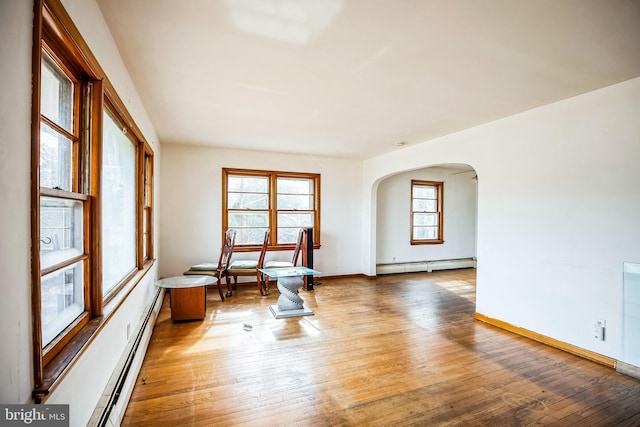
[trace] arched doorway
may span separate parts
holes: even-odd
[[[422,168],[399,172],[383,179],[377,184],[375,223],[376,237],[376,274],[382,274],[470,267],[475,265],[476,259],[478,182],[475,168],[465,164],[439,164]],[[441,205],[437,208],[442,210],[441,222],[442,242],[422,242],[416,238],[417,231],[415,217],[435,217],[435,215],[420,213],[420,206],[414,207],[418,202],[412,196],[412,189],[415,182],[442,183]]]

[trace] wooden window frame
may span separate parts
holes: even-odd
[[[154,179],[153,164],[154,158],[153,151],[147,142],[144,141],[142,149],[139,150],[138,167],[140,171],[141,180],[139,180],[139,187],[138,191],[142,202],[142,209],[139,209],[138,219],[138,229],[143,230],[138,235],[138,246],[141,250],[138,251],[138,266],[143,265],[152,260],[154,256],[153,231],[154,230],[153,223],[153,177]],[[146,252],[143,250],[146,246]]]
[[[411,180],[410,197],[410,244],[413,245],[436,244],[444,244],[444,224],[443,220],[444,216],[444,182],[436,181],[415,180]],[[428,212],[430,213],[438,213],[438,227],[437,238],[433,239],[414,239],[414,215],[417,213],[422,213],[426,211],[413,211],[414,199],[413,195],[414,186],[431,186],[436,187],[436,193],[437,207],[436,212]]]
[[[75,25],[59,0],[34,0],[34,13],[32,65],[33,85],[31,143],[31,171],[32,309],[34,383],[32,395],[35,403],[42,403],[101,329],[106,325],[131,292],[153,266],[153,195],[143,207],[143,179],[141,175],[143,161],[148,160],[151,165],[149,191],[153,192],[153,151],[130,115]],[[102,295],[101,270],[101,198],[100,189],[102,157],[102,115],[107,105],[111,112],[115,113],[132,138],[136,151],[136,230],[136,269],[106,296]],[[72,322],[47,346],[43,347],[42,325],[41,278],[44,274],[59,269],[59,264],[43,270],[40,263],[40,200],[42,196],[83,201],[83,214],[84,254],[64,262],[69,265],[79,260],[84,262],[84,312]],[[40,187],[40,135],[41,123],[52,124],[41,113],[41,71],[44,51],[48,53],[65,74],[75,77],[78,89],[74,93],[74,108],[72,164],[72,191]],[[147,235],[149,248],[146,258],[142,253],[142,210],[148,210]]]
[[[230,175],[238,175],[250,177],[264,177],[268,179],[269,185],[268,206],[269,228],[272,230],[268,250],[291,250],[295,249],[295,243],[278,244],[277,241],[278,212],[276,200],[277,196],[276,184],[278,178],[292,178],[309,179],[313,181],[314,194],[313,195],[313,212],[314,214],[313,235],[314,248],[317,249],[321,247],[320,236],[320,174],[295,172],[242,169],[222,168],[222,231],[221,235],[224,236],[228,227],[228,207],[227,198],[228,194],[227,180]],[[260,250],[261,244],[242,245],[236,244],[233,250],[239,252]]]

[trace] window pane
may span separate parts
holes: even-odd
[[[229,193],[227,200],[228,205],[228,209],[268,209],[268,194],[260,193],[259,194],[253,193]]]
[[[417,240],[438,239],[437,231],[437,227],[413,227],[413,239]]]
[[[40,140],[40,186],[50,188],[57,188],[68,191],[72,191],[71,185],[72,169],[72,141],[60,134],[44,123],[41,123]]]
[[[241,228],[239,229],[235,229],[236,233],[236,237],[235,242],[236,245],[243,244],[262,244],[264,240],[265,233],[268,228]]]
[[[83,237],[83,202],[47,197],[41,197],[40,202],[40,254],[41,268],[44,269],[82,254],[84,250]]]
[[[142,239],[143,245],[142,249],[143,253],[143,259],[145,260],[149,259],[148,249],[148,245],[147,238],[148,240],[148,235],[147,233],[143,233],[143,241]]]
[[[437,212],[437,200],[418,199],[414,199],[412,209],[413,211],[426,212]]]
[[[244,192],[263,193],[267,193],[269,188],[268,181],[268,177],[251,177],[233,176],[229,176],[227,183],[228,187],[227,192]]]
[[[43,347],[49,343],[84,311],[84,291],[83,262],[81,261],[65,268],[43,276],[41,282],[41,310]]]
[[[435,186],[431,186],[413,185],[413,198],[422,198],[433,199],[437,198],[437,192]]]
[[[143,174],[144,184],[144,193],[143,202],[144,206],[151,206],[152,198],[152,187],[151,164],[151,160],[150,156],[146,155],[144,157],[144,170]]]
[[[277,210],[313,210],[313,196],[309,195],[285,195],[277,194]]]
[[[150,258],[148,241],[150,234],[149,235],[151,209],[146,207],[143,211],[143,225],[142,229],[143,233],[143,240],[142,238],[143,246],[142,250],[143,252],[143,259],[147,259]]]
[[[314,223],[314,217],[312,212],[303,212],[297,213],[288,212],[284,213],[279,211],[278,216],[278,228],[294,227],[301,228],[313,227]]]
[[[136,267],[136,186],[135,147],[112,118],[105,111],[104,116],[103,160],[102,173],[102,227],[103,293],[105,294],[115,286]]]
[[[56,64],[51,59],[47,54],[43,52],[43,59],[41,69],[41,114],[71,133],[73,133],[73,94],[74,86],[72,82]]]
[[[297,178],[277,178],[277,193],[298,194],[313,194],[313,180],[304,178],[303,179]]]
[[[297,228],[278,228],[277,233],[277,243],[279,244],[292,243],[296,243],[297,241],[300,228],[296,227]]]
[[[268,228],[269,225],[268,212],[232,212],[230,211],[228,215],[228,227],[231,228],[251,228],[251,227]],[[261,238],[260,242],[263,240]]]
[[[414,226],[431,225],[438,225],[438,214],[433,213],[415,213],[414,216],[414,223],[413,221]]]

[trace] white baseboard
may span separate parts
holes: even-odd
[[[476,268],[476,260],[473,258],[466,258],[464,259],[438,260],[402,263],[382,264],[378,264],[376,268],[376,274],[380,275],[401,273],[418,272],[430,272],[436,270],[440,270],[466,268]]]

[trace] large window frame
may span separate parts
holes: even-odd
[[[437,181],[411,180],[410,213],[410,241],[411,245],[431,244],[440,244],[444,243],[443,233],[444,205],[444,183]],[[427,237],[422,237],[418,235],[422,233],[430,235]]]
[[[34,4],[33,83],[31,153],[32,163],[31,171],[32,303],[34,386],[32,395],[35,403],[41,403],[67,372],[74,361],[108,321],[153,264],[153,152],[59,0],[36,0]],[[135,264],[119,282],[104,295],[102,291],[102,196],[101,192],[103,133],[103,115],[107,110],[129,138],[134,149],[133,161],[136,172],[130,187],[135,194],[135,225],[127,233],[135,243]],[[59,316],[61,327],[50,328],[51,318],[70,305],[79,310]],[[58,120],[59,113],[69,113],[71,123]],[[72,96],[64,95],[56,87],[72,88]],[[69,176],[58,184],[57,175]],[[52,278],[63,284],[51,287]],[[48,79],[43,83],[43,66]],[[48,292],[59,290],[54,297]],[[61,103],[62,98],[71,102]]]
[[[295,172],[222,168],[222,237],[228,228],[234,228],[229,215],[242,210],[234,209],[231,202],[234,194],[229,185],[229,179],[234,177],[249,178],[255,178],[267,181],[262,191],[253,195],[267,200],[261,207],[252,211],[264,213],[265,223],[260,225],[256,235],[261,234],[264,229],[269,228],[271,232],[269,246],[269,250],[291,250],[295,248],[295,238],[299,229],[313,227],[313,236],[314,248],[320,248],[320,174]],[[309,192],[286,193],[282,190],[278,190],[278,180],[309,181]],[[279,224],[279,219],[288,214],[312,216],[312,222],[305,225],[287,225]],[[297,197],[309,200],[307,208],[297,209],[288,209],[282,206],[284,202],[279,206],[277,201],[289,197]],[[259,250],[262,242],[257,239],[255,243],[243,243],[236,238],[235,251],[252,251]],[[279,242],[279,236],[290,236],[286,238],[281,237]],[[249,208],[243,211],[251,211]]]

